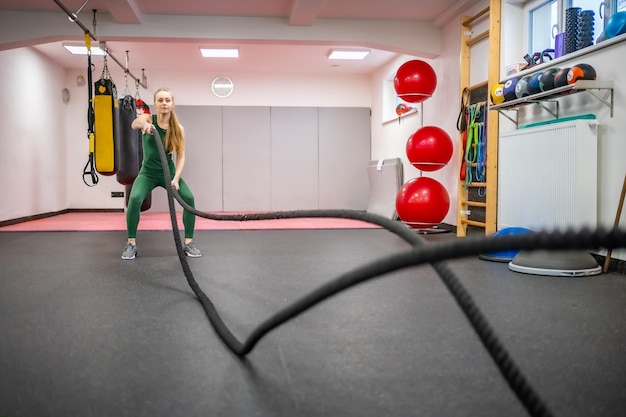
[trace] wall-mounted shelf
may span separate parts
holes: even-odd
[[[510,117],[506,112],[513,110],[517,111],[521,107],[531,104],[535,104],[540,106],[551,114],[555,118],[559,118],[559,103],[557,99],[567,94],[582,92],[586,92],[590,94],[610,109],[610,116],[613,117],[614,85],[614,81],[592,80],[580,80],[572,84],[556,88],[506,102],[496,105],[490,105],[488,109],[497,111],[517,125],[517,118]],[[596,90],[610,90],[610,95],[608,100],[600,96]],[[552,106],[546,105],[551,102]]]

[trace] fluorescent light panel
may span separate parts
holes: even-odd
[[[64,43],[63,47],[67,49],[71,53],[75,55],[87,55],[88,53],[87,47],[83,45],[65,45]],[[102,56],[106,55],[106,52],[96,45],[95,47],[91,47],[91,54],[94,56]]]
[[[370,50],[347,50],[333,49],[327,59],[338,60],[363,60],[370,52]]]
[[[239,53],[238,49],[234,48],[201,48],[200,50],[203,57],[214,58],[239,58]]]

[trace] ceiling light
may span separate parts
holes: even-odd
[[[370,52],[370,50],[345,50],[333,49],[327,59],[342,60],[363,60]]]
[[[214,58],[239,58],[239,53],[238,49],[234,48],[201,48],[200,50],[203,57]]]
[[[87,55],[88,53],[87,47],[84,45],[69,45],[63,44],[63,47],[67,49],[70,52],[75,55]],[[99,47],[91,47],[91,54],[94,56],[102,56],[107,55],[105,51]]]

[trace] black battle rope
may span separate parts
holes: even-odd
[[[489,237],[470,237],[450,242],[430,244],[417,234],[398,222],[374,214],[348,210],[306,210],[237,215],[217,215],[201,212],[188,205],[171,185],[171,174],[159,133],[153,128],[153,135],[158,147],[164,173],[173,233],[179,259],[190,287],[199,299],[210,321],[218,335],[232,352],[241,357],[249,353],[260,339],[272,330],[324,300],[352,286],[400,269],[431,263],[465,315],[510,387],[532,417],[550,417],[554,415],[535,391],[515,363],[468,292],[450,268],[443,261],[498,251],[511,250],[556,249],[613,248],[626,246],[626,231],[618,229],[589,231],[545,232]],[[412,245],[413,249],[383,258],[354,269],[325,284],[262,322],[242,344],[226,326],[209,298],[198,285],[188,265],[181,240],[175,211],[174,198],[178,201],[184,209],[198,216],[209,219],[241,221],[313,217],[348,218],[380,225]]]

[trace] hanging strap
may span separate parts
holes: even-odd
[[[465,154],[467,146],[468,129],[466,128],[469,120],[469,107],[466,105],[462,110],[460,115],[463,119],[462,122],[457,121],[457,127],[463,126],[463,130],[461,131],[462,139],[462,158],[459,177],[461,181],[465,181],[467,172],[466,168],[467,164],[465,158]]]
[[[88,80],[87,84],[88,90],[88,108],[87,117],[88,127],[87,131],[89,143],[89,153],[88,160],[83,170],[83,180],[86,185],[91,187],[96,185],[99,179],[94,166],[94,119],[95,119],[93,103],[93,84],[92,77],[93,65],[91,61],[91,39],[89,33],[85,31],[85,41],[88,52],[87,56],[88,62],[87,74]],[[89,181],[85,178],[90,178],[90,183]]]
[[[469,88],[464,88],[461,95],[460,110],[457,120],[457,130],[460,132],[465,132],[467,127],[467,119],[466,115],[468,106],[467,105],[469,94]]]

